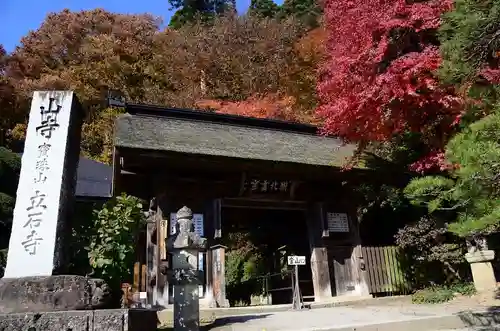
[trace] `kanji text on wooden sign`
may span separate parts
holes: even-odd
[[[243,189],[248,192],[257,193],[276,193],[280,192],[285,193],[289,192],[291,185],[290,181],[277,180],[259,179],[251,179],[245,181]]]

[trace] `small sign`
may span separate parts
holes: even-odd
[[[346,213],[327,213],[327,217],[328,229],[329,232],[343,232],[341,233],[349,232],[349,228],[348,217]]]
[[[147,299],[147,292],[141,292],[139,293],[139,297],[142,301],[142,299]]]
[[[289,256],[287,257],[288,261],[288,265],[293,265],[291,266],[300,265],[306,265],[306,257],[304,256]]]

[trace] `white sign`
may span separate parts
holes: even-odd
[[[70,127],[70,120],[76,110],[73,106],[76,102],[73,92],[67,91],[42,92],[38,91],[33,94],[19,181],[6,267],[4,277],[11,278],[34,276],[49,276],[53,273],[58,221],[64,221],[61,205],[66,194],[65,167],[67,156],[68,138]]]
[[[300,265],[306,265],[306,257],[304,256],[289,256],[287,257],[288,263],[288,265],[293,265],[291,266]]]
[[[204,219],[203,214],[193,214],[193,220],[194,230],[200,237],[204,237]],[[177,222],[176,213],[171,213],[170,216],[170,234],[172,235],[176,233],[176,224]]]
[[[349,232],[349,226],[348,217],[346,213],[327,213],[327,217],[328,231],[331,232]]]
[[[193,214],[193,218],[194,230],[200,237],[204,237],[204,219],[203,214]]]

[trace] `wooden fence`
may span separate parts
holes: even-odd
[[[371,294],[383,293],[390,294],[403,294],[408,293],[411,289],[411,285],[406,276],[404,270],[402,263],[402,256],[398,247],[392,246],[388,246],[384,247],[362,247],[362,253],[365,263],[368,276],[367,278],[369,290]]]

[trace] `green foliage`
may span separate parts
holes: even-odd
[[[443,206],[447,204],[448,199],[448,193],[454,186],[454,181],[448,178],[441,176],[427,176],[425,177],[415,178],[408,184],[404,190],[404,193],[412,204],[420,206],[427,206],[430,213],[431,213]]]
[[[250,6],[248,12],[251,15],[255,15],[260,17],[275,18],[280,9],[279,7],[274,1],[270,0],[251,0]]]
[[[226,284],[233,287],[245,282],[262,274],[263,268],[260,262],[262,258],[259,253],[252,251],[247,251],[240,249],[228,251],[226,255]]]
[[[477,292],[476,287],[475,289],[474,283],[455,283],[450,286],[452,290],[456,293],[458,293],[464,296],[471,296],[476,294]]]
[[[457,213],[456,222],[450,225],[449,230],[458,235],[464,237],[475,235],[492,233],[498,230],[500,219],[500,108],[497,107],[493,113],[473,123],[463,131],[450,140],[446,148],[446,158],[452,164],[456,165],[450,174],[451,178],[447,179],[443,177],[425,177],[413,180],[404,191],[409,199],[416,203],[427,203],[430,213],[446,210],[452,210]]]
[[[419,221],[406,225],[399,230],[396,236],[396,243],[402,249],[406,256],[406,271],[413,284],[418,288],[428,286],[431,284],[443,284],[467,278],[469,269],[463,257],[466,250],[464,241],[449,234],[445,223],[437,219],[428,217],[422,217]]]
[[[435,304],[447,302],[455,298],[456,295],[458,294],[466,296],[471,296],[476,294],[476,289],[472,283],[456,283],[449,286],[434,286],[423,289],[416,292],[412,295],[412,302],[416,304]]]
[[[4,274],[5,270],[5,268],[7,260],[7,253],[8,249],[0,249],[0,278],[2,278]]]
[[[145,222],[145,216],[143,212],[143,204],[138,198],[123,194],[110,200],[99,210],[94,211],[93,225],[97,233],[91,237],[90,245],[87,248],[91,266],[97,274],[108,282],[114,289],[119,289],[120,283],[131,275],[131,269],[133,266],[138,233]]]
[[[94,210],[102,208],[105,202],[103,201],[90,201],[85,200],[81,201],[76,201],[74,211],[72,217],[72,235],[71,239],[72,245],[71,255],[68,267],[70,273],[82,275],[88,274],[92,271],[86,247],[88,247],[93,239],[93,237],[97,235],[97,230],[93,225],[93,220]]]
[[[21,159],[19,155],[6,148],[0,146],[0,278],[3,274],[3,270],[5,266],[9,239],[11,230],[13,213],[15,205],[15,199],[21,166]]]
[[[444,15],[442,24],[440,30],[441,52],[443,56],[443,63],[440,72],[440,76],[445,82],[459,84],[474,78],[480,69],[486,64],[493,59],[500,46],[500,39],[494,34],[499,31],[500,17],[500,5],[497,1],[455,0],[454,9]]]
[[[435,304],[447,302],[451,300],[455,297],[453,290],[447,287],[443,286],[431,287],[419,290],[412,295],[412,302],[416,304]]]
[[[281,6],[279,16],[283,17],[287,17],[292,16],[298,18],[308,26],[311,27],[315,27],[319,25],[318,21],[323,12],[321,7],[316,0],[285,0]]]
[[[198,20],[204,21],[206,22],[211,20],[218,15],[235,11],[234,4],[231,0],[194,0],[196,1],[188,0],[168,0],[173,9],[177,9],[177,10],[172,17],[169,25],[171,28],[178,29],[189,23],[194,23]]]
[[[9,195],[14,196],[16,193],[18,180],[21,167],[21,159],[19,155],[15,153],[4,147],[0,147],[0,181],[1,185],[0,187],[0,191]]]
[[[499,1],[455,0],[454,9],[443,16],[439,36],[441,44],[440,48],[443,61],[439,73],[441,81],[447,84],[454,84],[462,90],[469,96],[481,102],[469,104],[467,108],[467,112],[462,119],[462,123],[470,123],[491,110],[497,102],[500,90],[498,84],[485,84],[484,70],[489,68],[496,69],[498,65],[498,50],[500,46],[500,5]],[[486,77],[488,81],[492,77]]]

